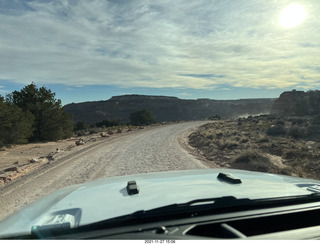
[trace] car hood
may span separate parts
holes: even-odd
[[[132,213],[141,210],[147,210],[171,204],[188,202],[196,199],[211,198],[227,196],[233,196],[237,198],[245,198],[256,199],[297,195],[304,195],[319,191],[320,187],[320,181],[287,176],[241,170],[221,169],[207,169],[205,170],[197,170],[175,171],[134,175],[100,179],[89,183],[71,186],[60,190],[38,201],[15,214],[0,223],[0,236],[30,233],[32,226],[37,226],[46,225],[54,220],[59,222],[58,218],[65,218],[61,222],[69,221],[72,222],[71,226],[84,225]],[[235,184],[216,178],[220,173],[224,173],[231,174],[235,177],[241,179],[242,183]],[[139,189],[139,194],[129,195],[127,191],[127,182],[135,181]]]

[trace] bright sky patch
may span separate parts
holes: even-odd
[[[306,16],[306,12],[303,6],[298,4],[290,4],[281,12],[279,20],[280,24],[280,25],[286,28],[290,28],[300,24],[305,20]]]

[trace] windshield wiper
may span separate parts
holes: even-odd
[[[227,211],[239,211],[239,209],[253,209],[260,208],[275,207],[295,204],[299,204],[320,201],[320,193],[313,193],[308,195],[302,195],[281,197],[258,199],[252,199],[246,198],[238,199],[232,196],[228,196],[216,198],[199,199],[190,201],[185,203],[175,204],[165,206],[149,210],[143,211],[145,210],[138,211],[130,215],[131,217],[135,218],[152,217],[163,216],[178,215],[182,214],[184,215],[191,214],[194,216],[202,213],[220,211],[218,212]]]
[[[121,216],[95,223],[87,225],[87,227],[91,226],[95,228],[99,226],[108,226],[113,227],[127,225],[140,222],[143,223],[165,220],[176,218],[192,217],[211,214],[231,212],[256,209],[269,208],[293,205],[316,202],[320,202],[320,193],[312,193],[307,195],[301,195],[281,197],[258,199],[252,199],[246,198],[238,199],[232,196],[227,196],[215,198],[197,199],[185,203],[173,204],[149,210],[140,210],[128,215]]]

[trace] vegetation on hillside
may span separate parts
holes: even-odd
[[[231,120],[220,121],[202,126],[198,131],[190,135],[190,144],[198,149],[206,159],[222,167],[235,168],[266,172],[283,174],[320,179],[320,91],[316,90],[306,92],[294,90],[290,92],[285,92],[277,99],[272,108],[270,115],[242,118]]]
[[[134,111],[136,112],[131,113],[130,118],[130,123],[135,126],[141,126],[155,124],[156,122],[156,121],[151,112],[147,110],[143,109],[145,110]]]
[[[55,98],[55,93],[51,92],[51,90],[44,87],[37,88],[35,84],[33,83],[26,86],[19,91],[15,91],[7,95],[5,100],[2,96],[0,100],[0,146],[8,145],[12,144],[25,143],[29,141],[54,141],[70,137],[73,132],[73,122],[72,117],[64,112],[60,100]]]
[[[222,167],[243,169],[282,174],[320,179],[320,117],[306,118],[296,117],[282,118],[271,116],[250,116],[247,118],[241,118],[234,120],[219,121],[202,126],[198,131],[190,135],[189,140],[191,145],[199,150],[204,157],[210,161]]]
[[[26,143],[32,135],[34,121],[34,117],[29,111],[23,112],[20,107],[5,102],[3,97],[0,96],[0,146],[21,143]]]
[[[87,134],[91,134],[104,132],[109,131],[115,129],[117,130],[125,127],[125,125],[119,120],[102,120],[104,121],[96,122],[98,123],[88,125],[85,121],[79,121],[76,123],[75,124],[74,131],[77,136],[83,136]]]
[[[107,127],[120,126],[124,124],[120,121],[122,120],[104,120],[100,122],[98,122],[94,125],[99,128],[100,127]]]

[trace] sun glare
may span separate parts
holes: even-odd
[[[290,28],[300,24],[305,20],[306,16],[306,12],[303,6],[302,6],[298,4],[290,4],[281,12],[279,20],[280,25],[286,28]]]

